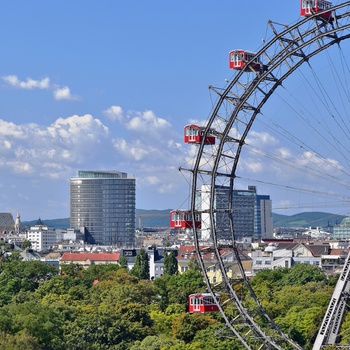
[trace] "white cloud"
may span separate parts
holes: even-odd
[[[58,101],[63,100],[79,100],[79,96],[73,95],[72,94],[68,86],[60,86],[56,84],[51,84],[49,78],[47,77],[37,80],[30,78],[26,78],[28,79],[22,81],[15,75],[9,75],[7,76],[3,76],[2,79],[4,82],[18,89],[22,89],[31,90],[35,89],[48,90],[52,90],[54,99]]]
[[[247,169],[254,173],[260,173],[264,168],[263,164],[261,162],[251,161],[249,162],[247,162]]]
[[[104,149],[104,147],[112,149],[112,145],[109,136],[109,130],[101,121],[89,115],[79,116],[75,115],[67,118],[59,118],[48,127],[32,123],[30,124],[16,125],[13,123],[0,120],[0,144],[7,146],[6,152],[0,150],[0,168],[15,172],[21,172],[26,173],[30,172],[39,176],[52,176],[52,171],[55,170],[55,177],[65,177],[72,167],[91,161],[100,159],[102,153],[109,154]]]
[[[146,132],[152,134],[157,131],[172,127],[168,121],[163,118],[157,117],[153,111],[149,110],[142,112],[134,111],[130,111],[125,114],[120,106],[112,106],[104,111],[105,115],[112,120],[118,121],[126,128],[131,131],[140,132]]]
[[[161,181],[159,177],[157,176],[148,176],[146,177],[145,178],[145,182],[151,185],[157,185],[161,183]]]
[[[53,95],[56,101],[57,100],[76,100],[79,98],[76,96],[72,95],[70,90],[68,86],[64,87],[57,88],[53,91]]]
[[[11,142],[10,142],[6,140],[4,141],[3,142],[3,148],[8,149],[12,148],[11,147]]]
[[[105,115],[111,119],[112,120],[117,120],[122,121],[123,115],[123,111],[121,107],[119,106],[111,106],[111,107],[104,111]]]
[[[129,142],[124,139],[116,139],[113,143],[116,150],[126,158],[129,158],[134,160],[139,161],[146,157],[149,153],[149,150],[146,150],[147,146],[142,144],[139,140],[134,140],[133,142]]]
[[[11,122],[7,122],[1,119],[0,120],[0,137],[3,136],[19,138],[21,138],[25,137],[25,135],[21,127]]]
[[[50,86],[50,81],[48,77],[46,77],[40,80],[35,80],[31,78],[28,78],[24,81],[20,81],[18,77],[15,75],[9,75],[7,76],[3,76],[2,78],[5,82],[14,87],[22,89],[48,89]]]
[[[77,171],[83,169],[115,169],[136,175],[138,186],[144,191],[150,190],[152,195],[179,195],[182,191],[179,179],[181,175],[177,169],[184,161],[187,152],[191,152],[191,147],[182,147],[182,136],[174,131],[171,124],[164,119],[157,117],[152,111],[146,112],[134,112],[125,118],[117,125],[113,123],[108,126],[98,119],[89,114],[79,116],[75,115],[65,118],[58,118],[49,126],[41,125],[34,123],[20,125],[0,119],[0,145],[4,145],[0,152],[0,171],[35,180],[35,187],[39,186],[38,179],[45,179],[45,181],[63,181],[67,183],[71,175],[76,175]],[[116,107],[108,110],[116,116],[123,114],[121,108]],[[142,124],[144,128],[141,133],[138,123]],[[187,189],[184,196],[188,195]],[[170,196],[167,200],[172,201]]]
[[[158,187],[158,192],[162,194],[169,194],[173,192],[174,190],[175,185],[172,183],[164,183]]]
[[[260,147],[264,147],[265,145],[269,145],[269,147],[272,147],[278,144],[278,140],[270,134],[267,132],[259,132],[252,130],[251,130],[248,135],[246,139],[246,143],[252,146]]]

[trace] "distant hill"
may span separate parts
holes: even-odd
[[[159,210],[150,210],[136,209],[136,227],[139,227],[139,221],[140,223],[142,228],[149,227],[169,227],[170,225],[170,211],[173,209]]]
[[[346,216],[322,212],[304,212],[296,214],[290,216],[277,214],[273,213],[272,218],[273,216],[273,226],[276,227],[324,227],[333,226],[340,223]]]
[[[41,221],[46,225],[51,227],[65,229],[70,227],[70,218],[62,218],[58,219],[42,219]],[[37,220],[25,221],[22,222],[22,225],[29,226],[33,226],[38,222],[38,218]]]
[[[345,216],[335,214],[320,212],[306,212],[295,214],[290,216],[273,213],[272,215],[274,227],[327,227],[328,225],[333,226],[340,223]],[[169,226],[169,214],[172,209],[160,210],[152,210],[136,209],[136,214],[135,223],[137,228],[140,220],[141,228],[152,227],[165,227]],[[52,227],[65,229],[70,227],[70,218],[63,218],[61,219],[43,219],[42,221],[47,225]],[[32,221],[23,222],[24,225],[33,226],[39,220],[34,220]]]
[[[173,209],[157,210],[150,210],[136,209],[136,214],[135,223],[137,228],[138,226],[139,217],[140,217],[141,227],[164,227],[169,226],[170,211]],[[65,229],[70,227],[70,218],[63,218],[59,219],[41,219],[45,224],[52,227],[57,228]],[[22,222],[23,225],[30,226],[34,226],[39,219],[34,220]]]

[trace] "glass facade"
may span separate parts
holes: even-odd
[[[233,221],[235,236],[238,237],[252,237],[257,235],[257,220],[256,216],[257,212],[256,207],[257,200],[256,199],[256,190],[255,186],[248,186],[248,190],[233,190],[232,200],[233,214]]]
[[[256,215],[257,221],[257,225],[256,233],[254,238],[261,239],[273,238],[272,203],[269,195],[256,195],[257,200],[256,205],[257,211]]]
[[[88,243],[103,245],[132,246],[134,244],[135,228],[135,213],[136,181],[134,177],[123,172],[111,171],[79,171],[77,177],[72,177],[70,181],[70,226],[73,228],[84,228],[86,233],[86,239]]]
[[[348,217],[347,217],[343,219],[339,225],[334,226],[333,231],[333,239],[337,239],[346,240],[350,239],[350,218]]]
[[[257,195],[256,186],[248,186],[248,190],[238,190],[234,189],[232,192],[232,220],[235,237],[239,239],[246,237],[252,237],[257,239],[264,238],[268,238],[273,236],[273,232],[271,206],[270,196],[266,195]],[[218,239],[231,240],[231,236],[229,212],[229,187],[221,186],[216,186],[214,194],[214,202],[215,212],[214,216],[216,224],[216,234]],[[209,209],[210,187],[205,185],[201,189],[201,193],[197,196],[196,201],[201,202],[202,218],[202,239],[206,240],[210,239],[210,220],[209,215],[205,211]]]

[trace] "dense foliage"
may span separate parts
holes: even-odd
[[[215,336],[216,331],[222,329],[223,323],[219,314],[190,314],[186,311],[188,294],[205,290],[202,276],[195,265],[183,274],[176,274],[174,270],[174,257],[169,254],[164,276],[149,282],[148,260],[141,253],[137,267],[131,272],[124,268],[114,265],[97,265],[84,269],[76,265],[65,266],[60,273],[55,269],[40,262],[24,262],[17,259],[0,260],[0,348],[4,350],[41,350],[93,350],[97,349],[140,350],[221,350],[228,349],[239,350],[243,347],[235,340]],[[305,349],[310,348],[329,301],[334,285],[318,268],[308,265],[296,265],[290,269],[265,270],[259,273],[252,279],[251,283],[262,304],[280,327]],[[344,327],[350,328],[350,317],[348,314],[343,323]],[[349,342],[350,336],[344,336],[343,343]]]

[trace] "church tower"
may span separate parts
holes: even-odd
[[[19,235],[18,234],[21,232],[21,225],[20,214],[17,212],[15,223],[15,234]]]

